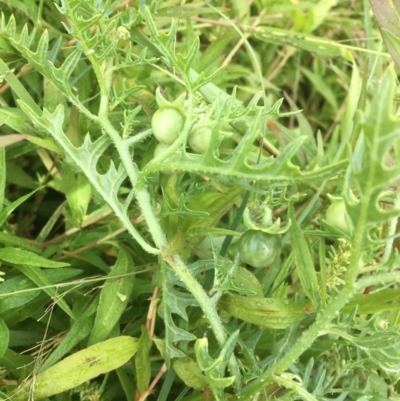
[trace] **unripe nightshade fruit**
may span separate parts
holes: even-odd
[[[152,118],[151,124],[154,135],[158,141],[166,144],[170,145],[175,142],[183,128],[185,119],[183,115],[177,108],[170,106],[162,107],[155,112]]]

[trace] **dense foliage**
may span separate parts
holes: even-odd
[[[394,27],[399,14],[388,12],[392,2],[336,0],[172,1],[31,0],[3,2],[0,24],[0,257],[3,282],[0,286],[0,398],[16,400],[183,400],[375,400],[400,400],[400,263],[398,249],[400,119],[397,115],[397,79],[392,60],[399,61],[400,34]]]

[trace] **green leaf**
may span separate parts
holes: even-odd
[[[309,79],[312,85],[314,90],[320,93],[326,100],[330,105],[336,114],[338,107],[335,94],[329,85],[324,80],[321,76],[317,74],[312,72],[306,68],[301,68],[301,72]]]
[[[220,36],[214,40],[205,48],[203,52],[198,58],[198,64],[196,69],[199,71],[213,71],[220,67],[221,62],[224,56],[224,51],[226,47],[233,39],[232,33],[228,31],[226,32],[221,31]]]
[[[0,249],[0,260],[15,265],[26,265],[47,268],[58,268],[65,267],[70,265],[69,263],[52,261],[45,258],[34,253],[30,251],[20,249],[11,247],[7,247]]]
[[[33,135],[34,133],[31,125],[26,121],[29,121],[26,115],[20,110],[16,108],[6,107],[2,107],[0,110],[0,126],[4,124],[10,127],[16,132],[25,134],[29,134]]]
[[[0,242],[1,242],[6,245],[13,245],[19,248],[23,248],[27,250],[35,253],[39,253],[40,252],[38,248],[37,248],[33,245],[23,238],[4,232],[0,232]]]
[[[83,219],[89,205],[92,192],[90,184],[86,177],[83,174],[79,173],[74,174],[67,166],[63,166],[62,175],[62,180],[64,192],[67,198],[67,201],[72,213],[72,221],[75,227],[79,227],[81,226]]]
[[[4,148],[0,148],[0,214],[3,209],[5,196],[4,197],[5,191],[6,175],[5,150]],[[2,223],[0,221],[0,227]]]
[[[26,140],[33,144],[38,145],[36,146],[42,147],[58,154],[61,154],[62,152],[59,146],[55,143],[53,139],[49,138],[45,139],[33,136],[27,135]]]
[[[377,317],[372,319],[368,322],[369,328],[364,327],[360,335],[350,334],[340,328],[332,328],[327,331],[335,336],[339,336],[348,341],[365,353],[369,360],[373,361],[376,365],[378,369],[382,369],[393,381],[398,379],[400,372],[400,326],[387,327],[387,320]],[[359,330],[362,327],[354,327]]]
[[[346,208],[355,228],[363,223],[363,235],[366,239],[368,231],[364,227],[374,227],[392,217],[398,217],[400,212],[399,208],[383,209],[379,205],[382,194],[392,185],[397,186],[400,178],[400,165],[387,166],[385,161],[392,144],[400,139],[400,116],[393,116],[393,108],[392,104],[396,87],[396,76],[393,69],[389,69],[383,77],[376,91],[367,116],[363,125],[364,135],[360,136],[352,155],[351,164],[346,176],[346,182],[355,178],[360,196],[360,202],[355,202],[349,194],[346,198]]]
[[[24,368],[26,369],[28,374],[33,370],[34,366],[34,357],[26,355],[21,355],[11,349],[7,349],[3,355],[0,359],[0,364],[6,368],[10,370],[16,371],[21,370]]]
[[[18,164],[11,161],[7,161],[6,166],[7,171],[7,175],[6,179],[8,183],[10,183],[29,189],[37,189],[39,185],[38,182],[34,181],[31,176],[22,169]]]
[[[307,304],[298,304],[286,299],[276,298],[267,298],[249,297],[237,295],[230,295],[224,294],[219,301],[218,307],[231,315],[244,321],[255,325],[272,329],[285,329],[302,320],[306,314],[308,309]]]
[[[214,192],[207,192],[191,200],[188,204],[188,208],[194,211],[206,213],[209,215],[205,218],[193,217],[182,220],[182,228],[185,232],[199,228],[214,227],[216,224],[227,211],[230,210],[234,203],[238,200],[240,195],[244,191],[240,188],[232,188],[222,193]]]
[[[176,325],[172,316],[172,313],[176,314],[186,321],[188,320],[186,309],[190,306],[198,306],[197,302],[192,295],[186,292],[176,290],[173,283],[182,285],[176,278],[173,272],[164,264],[162,264],[158,277],[161,282],[163,297],[162,301],[158,309],[158,313],[162,316],[165,326],[165,359],[168,366],[172,358],[180,358],[185,356],[185,354],[175,346],[175,343],[181,341],[191,341],[196,339],[195,335]]]
[[[398,300],[400,297],[400,289],[384,289],[376,293],[364,294],[356,294],[350,301],[342,310],[345,313],[352,313],[355,309],[357,312],[357,314],[372,314],[381,312],[389,310],[394,310],[398,311]]]
[[[116,324],[118,323],[121,316],[125,310],[134,287],[134,280],[135,276],[129,273],[133,273],[134,265],[131,256],[122,248],[120,248],[118,258],[115,265],[107,277],[107,281],[101,291],[94,324],[88,341],[88,345],[92,345],[106,339]]]
[[[66,335],[48,357],[40,368],[39,372],[46,370],[57,362],[63,357],[72,349],[90,334],[92,330],[93,326],[94,319],[94,315],[97,309],[98,303],[98,298],[96,298],[79,318],[75,321]]]
[[[31,380],[23,383],[10,395],[14,401],[26,401],[33,388],[33,397],[37,400],[75,388],[81,384],[100,375],[116,369],[128,362],[137,351],[138,339],[126,336],[120,336],[97,344],[75,353],[34,377],[34,387]]]
[[[22,306],[34,299],[40,292],[40,290],[33,290],[25,292],[26,289],[31,288],[33,283],[29,279],[22,275],[11,278],[7,280],[3,283],[0,288],[0,313],[4,313],[7,310]]]
[[[173,358],[171,365],[174,370],[179,377],[185,384],[187,386],[195,389],[199,391],[202,391],[206,383],[205,378],[200,369],[197,363],[190,357],[187,356],[182,358]]]
[[[16,330],[10,329],[10,336],[9,347],[12,348],[16,347],[33,346],[43,341],[43,334],[40,330],[34,331]]]
[[[13,327],[18,323],[30,318],[31,316],[41,310],[44,315],[46,308],[46,304],[50,303],[49,302],[49,296],[45,293],[41,292],[36,298],[20,307],[9,309],[2,313],[2,317],[9,327]]]
[[[28,303],[33,300],[39,295],[40,291],[34,283],[22,274],[6,280],[0,287],[0,311],[5,317],[5,312],[24,306]],[[61,270],[44,270],[42,272],[55,287],[54,284],[68,280],[81,274],[83,270],[71,268],[65,268]],[[16,312],[22,315],[21,309]]]
[[[39,107],[17,77],[13,74],[11,69],[5,64],[0,57],[0,74],[5,74],[5,79],[12,89],[15,92],[19,99],[23,100],[32,110],[37,113],[42,113]],[[12,20],[15,24],[15,22],[13,15],[10,19],[9,24],[12,24]]]
[[[121,367],[116,369],[116,372],[118,376],[119,381],[124,391],[125,395],[127,401],[134,401],[135,393],[135,386],[132,380],[132,378],[126,371],[123,367]]]
[[[216,400],[221,401],[225,399],[223,389],[233,384],[235,377],[224,377],[227,364],[232,355],[235,346],[239,337],[239,331],[236,331],[231,335],[222,349],[218,357],[214,359],[209,356],[208,345],[208,339],[205,337],[196,341],[195,348],[196,359],[200,369],[204,371],[206,375],[206,381],[210,388]]]
[[[248,153],[258,133],[253,126],[253,135],[247,134],[242,140],[228,160],[222,160],[216,155],[213,143],[211,143],[207,152],[201,156],[192,154],[181,155],[179,159],[171,161],[165,160],[161,163],[150,163],[146,165],[141,174],[143,178],[151,172],[170,170],[174,170],[190,172],[211,176],[222,177],[230,177],[240,184],[256,181],[262,183],[282,183],[282,181],[289,183],[303,183],[313,185],[326,179],[330,179],[344,168],[346,161],[342,161],[326,166],[307,171],[303,171],[290,161],[302,146],[307,137],[303,136],[296,139],[287,145],[282,151],[277,158],[270,158],[265,161],[255,165],[250,165],[247,160]]]
[[[125,179],[127,175],[123,163],[119,163],[118,170],[115,166],[114,162],[110,161],[110,166],[105,174],[99,174],[97,170],[97,164],[104,151],[110,146],[110,139],[105,135],[101,136],[94,142],[91,141],[90,135],[86,135],[84,142],[81,147],[77,148],[73,146],[63,131],[64,109],[62,105],[58,105],[53,114],[49,113],[46,109],[40,114],[35,113],[27,104],[21,101],[20,106],[32,120],[35,126],[46,131],[51,135],[64,151],[67,158],[68,162],[77,167],[83,172],[93,187],[103,200],[107,202],[135,240],[148,252],[157,255],[159,251],[148,244],[141,236],[131,222],[127,214],[127,207],[129,207],[130,201],[123,205],[118,197],[118,190]],[[130,197],[134,196],[132,191]]]
[[[295,31],[265,26],[264,24],[255,34],[255,38],[274,45],[291,46],[320,55],[342,59],[352,62],[353,60],[352,52],[355,48],[341,43],[316,36],[299,33]],[[378,52],[358,47],[356,51],[379,54]]]
[[[400,41],[400,3],[396,0],[370,0],[371,7],[387,48],[398,68],[400,68],[400,53],[399,49]]]
[[[245,268],[240,266],[232,273],[231,279],[232,285],[231,290],[235,290],[239,292],[243,295],[259,297],[261,298],[264,296],[262,287],[260,282],[255,275]]]
[[[67,303],[63,298],[60,298],[60,294],[58,294],[57,289],[48,278],[43,271],[36,267],[21,264],[16,267],[32,281],[41,289],[45,292],[56,302],[58,306],[62,309],[73,319],[75,319],[74,315]]]
[[[290,205],[289,210],[289,217],[291,221],[290,234],[291,236],[292,250],[300,282],[306,295],[313,303],[317,308],[319,304],[319,293],[317,276],[314,265],[309,245],[297,222],[294,212],[293,205]]]
[[[138,351],[135,357],[135,368],[137,384],[140,394],[143,394],[150,384],[151,374],[150,349],[151,349],[152,341],[147,330],[145,326],[141,326],[141,336],[138,343]]]
[[[9,331],[7,326],[4,321],[0,318],[0,358],[2,358],[5,354],[8,347],[9,341]]]
[[[6,207],[0,212],[0,226],[2,226],[6,220],[9,215],[20,205],[23,203],[33,195],[39,188],[31,192],[26,195],[23,196],[18,199],[10,204]]]

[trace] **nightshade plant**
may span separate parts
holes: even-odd
[[[363,84],[354,56],[344,47],[338,52],[333,41],[315,44],[317,37],[285,37],[286,43],[324,55],[330,50],[354,66],[345,117],[325,151],[321,135],[314,135],[310,125],[299,112],[283,111],[283,99],[269,105],[263,89],[245,103],[236,87],[229,93],[215,85],[220,69],[199,71],[200,38],[196,34],[184,48],[179,42],[178,21],[169,19],[168,31],[158,25],[163,8],[159,1],[123,7],[112,1],[65,0],[50,6],[63,23],[62,27],[44,23],[20,27],[19,16],[3,12],[0,22],[0,75],[13,91],[3,98],[2,122],[29,142],[29,147],[1,149],[1,259],[6,278],[0,289],[0,363],[2,370],[3,399],[103,400],[143,400],[150,396],[162,373],[169,370],[158,395],[158,400],[242,400],[295,399],[314,400],[397,399],[400,362],[398,307],[400,272],[395,238],[400,205],[397,191],[400,167],[386,163],[400,134],[399,119],[392,110],[397,80],[391,67],[374,82],[374,99],[367,100],[367,74]],[[61,193],[66,198],[30,242],[13,229],[12,212],[43,190],[44,185]],[[48,167],[52,180],[40,178],[32,192],[14,199],[5,181],[7,160],[34,150]],[[281,255],[267,268],[255,270],[241,262],[237,240],[247,228],[263,230],[283,241]],[[322,218],[329,201],[325,194],[332,186],[344,202],[350,229],[344,232]],[[158,140],[171,128],[165,110],[178,112],[180,130],[164,141],[169,145],[153,157],[157,142],[151,130],[151,117],[156,112]],[[21,354],[22,331],[37,333],[41,346],[36,357]],[[32,80],[18,81],[13,68],[25,62],[44,87],[43,97]],[[207,145],[195,152],[187,146],[191,134],[207,131]],[[149,68],[159,70],[160,89],[143,77]],[[281,34],[267,29],[257,31],[259,39],[268,42]],[[302,130],[290,130],[278,122],[284,118],[296,120]],[[61,237],[47,238],[61,228],[60,219],[65,229]],[[93,231],[85,228],[105,218]],[[204,10],[220,15],[210,4]],[[307,69],[306,77],[315,79]]]

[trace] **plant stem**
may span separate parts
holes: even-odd
[[[219,346],[224,347],[227,337],[223,326],[214,304],[197,280],[194,278],[178,254],[166,256],[162,254],[168,247],[168,242],[154,213],[150,196],[144,185],[138,185],[138,173],[132,161],[128,146],[115,129],[107,118],[99,118],[99,123],[112,139],[115,145],[132,185],[136,190],[136,199],[157,248],[161,251],[161,255],[165,261],[169,264],[197,301],[207,319],[218,342]],[[229,363],[229,369],[231,374],[235,376],[235,383],[238,391],[241,381],[241,376],[239,367],[233,355]]]
[[[264,372],[261,377],[245,387],[238,398],[240,400],[247,400],[254,394],[260,391],[270,382],[274,381],[274,375],[282,373],[288,369],[311,345],[329,323],[333,319],[340,309],[344,307],[353,295],[354,291],[353,285],[343,287],[345,288],[329,303],[324,311],[318,315],[312,326],[302,334],[295,344],[284,356],[284,357],[271,367]]]
[[[243,389],[238,400],[247,400],[254,394],[262,390],[266,384],[274,380],[274,375],[282,373],[286,371],[312,344],[325,328],[338,313],[349,301],[354,294],[356,286],[355,283],[362,254],[365,235],[365,224],[372,189],[369,187],[365,189],[364,196],[360,204],[360,212],[358,218],[358,223],[353,238],[353,244],[352,255],[346,277],[346,284],[337,296],[328,303],[325,310],[319,313],[315,321],[300,337],[293,346],[279,361],[264,372],[261,377],[248,385]]]

